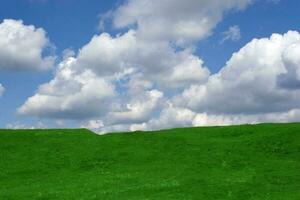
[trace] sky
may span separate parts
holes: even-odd
[[[119,0],[115,1],[95,0],[3,0],[0,4],[0,128],[67,128],[82,127],[91,129],[99,133],[142,130],[153,130],[177,127],[223,125],[272,122],[300,122],[300,15],[298,9],[300,5],[298,0],[155,0]]]

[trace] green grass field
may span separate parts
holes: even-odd
[[[77,130],[0,130],[0,200],[41,200],[64,199],[68,200],[119,199],[131,200],[156,199],[185,200],[189,199],[220,200],[232,199],[237,200],[300,200],[300,124],[264,124],[264,125],[200,128],[177,129],[153,132],[141,132],[126,134],[114,134],[99,136],[83,129]]]

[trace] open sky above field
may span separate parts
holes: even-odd
[[[86,127],[100,132],[134,130],[149,130],[176,127],[267,122],[287,122],[300,121],[300,0],[123,0],[111,1],[99,0],[2,0],[0,4],[0,128]]]

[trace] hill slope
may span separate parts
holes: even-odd
[[[86,130],[0,130],[0,199],[6,200],[61,199],[81,199],[85,200],[98,199],[134,199],[138,200],[147,199],[187,199],[224,200],[229,199],[244,200],[265,199],[276,200],[295,200],[300,199],[300,124],[264,124],[266,125],[201,128],[195,128],[177,129],[148,133],[116,134],[101,136],[96,135]]]

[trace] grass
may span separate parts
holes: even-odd
[[[115,134],[100,136],[83,129],[75,130],[0,130],[0,200],[38,200],[63,199],[67,200],[120,199],[132,200],[155,199],[185,200],[192,199],[217,200],[300,200],[300,124],[294,124],[276,124],[248,125],[227,127],[193,128],[177,129],[153,132],[142,132],[127,134]]]

